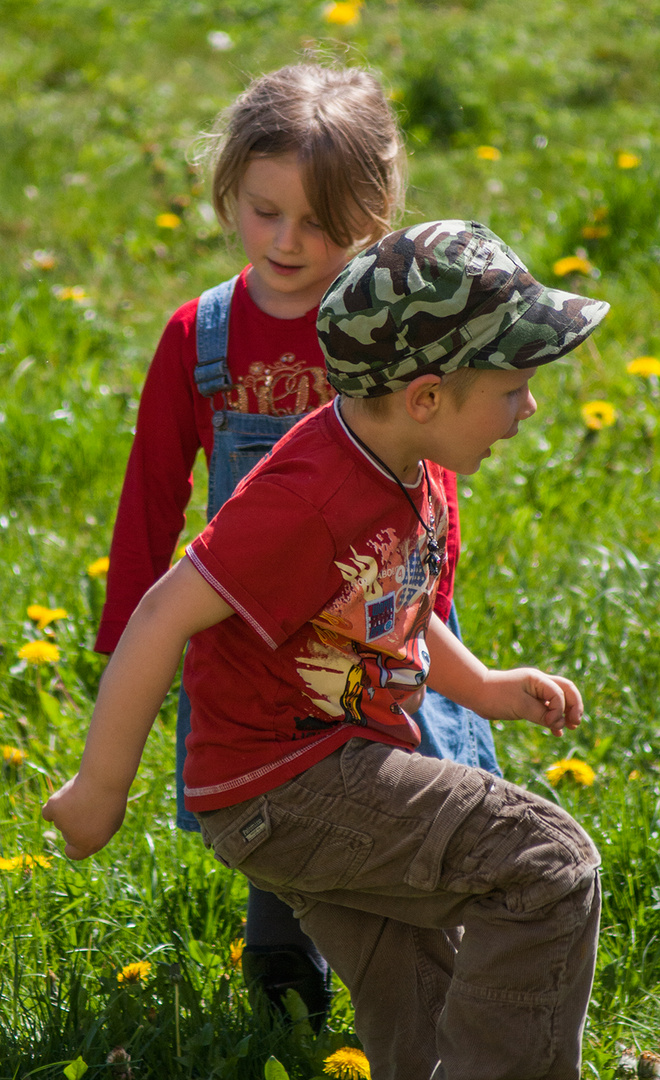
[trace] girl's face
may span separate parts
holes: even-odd
[[[294,153],[254,159],[250,162],[239,184],[237,196],[237,225],[246,255],[252,265],[247,278],[248,291],[255,302],[266,313],[279,318],[295,318],[303,315],[317,304],[328,287],[349,259],[349,250],[333,243],[321,229],[310,207],[303,186],[300,168]]]

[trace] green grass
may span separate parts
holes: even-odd
[[[447,7],[419,0],[367,0],[355,27],[329,27],[316,0],[218,0],[167,4],[160,0],[3,0],[0,52],[0,585],[0,745],[24,750],[25,762],[0,766],[0,947],[0,1079],[63,1075],[64,1063],[82,1057],[92,1078],[124,1073],[105,1059],[117,1044],[126,1048],[135,1077],[260,1078],[271,1054],[298,1080],[319,1076],[325,1053],[355,1042],[350,1005],[339,983],[329,1033],[315,1041],[304,1023],[273,1028],[251,1010],[229,947],[243,934],[245,882],[217,866],[198,838],[177,833],[172,823],[174,695],[168,701],[152,735],[122,831],[107,850],[85,864],[70,864],[38,813],[45,796],[75,770],[103,662],[92,650],[104,584],[86,568],[107,550],[142,381],[159,334],[171,310],[241,266],[241,251],[223,238],[210,213],[208,182],[191,163],[196,138],[253,74],[291,62],[308,46],[374,66],[393,94],[411,153],[407,220],[467,216],[488,222],[547,281],[609,300],[613,311],[592,342],[535,377],[539,413],[474,476],[461,481],[464,551],[457,580],[463,634],[478,656],[503,667],[529,662],[577,679],[588,713],[580,731],[559,741],[532,725],[494,725],[506,777],[560,801],[592,832],[603,854],[604,911],[599,964],[586,1038],[584,1077],[614,1077],[618,1042],[656,1051],[660,1024],[660,779],[658,775],[658,507],[659,379],[629,375],[625,365],[636,356],[660,355],[660,219],[658,215],[660,1],[511,4],[511,0],[465,0]],[[594,786],[547,782],[547,766],[571,755],[595,769]],[[16,653],[37,636],[58,643],[59,664],[28,669]],[[586,429],[580,406],[595,399],[612,403],[617,421],[597,432]],[[39,634],[26,609],[33,602],[66,609],[69,615]],[[554,261],[578,253],[593,264],[589,276],[554,277]],[[201,467],[186,530],[191,537],[203,522],[204,478]],[[139,960],[152,964],[143,984],[119,985],[120,969]],[[206,35],[219,29],[231,34],[233,50],[214,53]],[[175,231],[158,227],[157,215],[175,212],[182,222]],[[484,144],[500,150],[499,160],[482,160],[475,151]],[[26,854],[47,858],[49,866],[19,864]],[[619,167],[622,151],[639,159],[634,168]]]

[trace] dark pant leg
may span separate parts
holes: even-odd
[[[313,942],[302,929],[290,906],[273,893],[258,888],[250,882],[243,959],[243,971],[246,984],[252,995],[263,991],[267,998],[280,1012],[284,1012],[283,999],[288,989],[296,990],[307,1008],[312,1026],[318,1031],[322,1026],[330,1006],[331,996],[330,988],[331,976],[329,965]]]

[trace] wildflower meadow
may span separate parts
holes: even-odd
[[[659,569],[660,317],[660,82],[660,2],[535,0],[370,0],[343,2],[264,0],[0,0],[0,295],[0,1080],[171,1077],[229,1080],[365,1080],[370,1072],[356,1036],[348,994],[337,979],[329,1025],[315,1036],[298,997],[290,995],[288,1021],[275,1021],[247,999],[240,970],[246,890],[242,877],[219,866],[196,838],[173,825],[175,686],[149,740],[122,830],[102,853],[81,864],[65,859],[61,840],[40,817],[41,803],[76,769],[104,660],[92,651],[104,594],[112,525],[145,371],[171,311],[241,267],[241,251],[214,221],[208,179],[195,162],[199,135],[254,75],[311,54],[371,66],[380,74],[398,111],[410,159],[406,222],[445,217],[480,219],[508,241],[542,281],[609,301],[612,309],[602,328],[574,354],[540,370],[533,383],[540,410],[513,441],[500,444],[478,474],[459,481],[463,544],[456,591],[464,638],[483,661],[508,668],[527,662],[574,678],[583,693],[587,714],[580,729],[558,740],[531,724],[493,724],[505,777],[564,805],[592,834],[602,852],[604,907],[598,969],[585,1037],[584,1078],[660,1075]],[[194,537],[204,521],[205,475],[200,462],[182,543]]]

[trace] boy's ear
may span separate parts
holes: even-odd
[[[435,374],[425,374],[418,377],[409,383],[405,391],[406,410],[413,420],[420,424],[428,423],[435,415],[440,405],[440,400],[442,389],[442,376]]]

